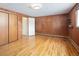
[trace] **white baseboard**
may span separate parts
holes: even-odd
[[[68,40],[71,42],[71,43],[75,48],[79,53],[79,46],[71,39]]]

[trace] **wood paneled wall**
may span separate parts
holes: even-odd
[[[21,39],[22,37],[22,15],[19,15],[18,13],[18,39]]]
[[[35,21],[36,25],[35,23],[36,28],[36,32],[39,33],[46,34],[55,35],[68,36],[68,32],[67,23],[67,18],[65,14],[61,15],[59,15],[49,16],[40,17],[36,17]]]
[[[79,7],[78,5],[79,5],[78,3],[76,6],[75,4],[75,7],[70,11],[69,15],[71,20],[71,25],[74,27],[70,29],[69,28],[70,36],[79,46],[79,31],[76,27],[76,15],[77,17],[76,12]]]

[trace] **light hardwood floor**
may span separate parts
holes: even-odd
[[[79,55],[77,51],[76,50],[68,40],[68,39],[53,37],[45,36],[41,35],[37,35],[35,36],[27,37],[23,37],[23,38],[14,42],[0,47],[0,55],[7,56],[13,56],[11,55],[16,56],[78,56]]]

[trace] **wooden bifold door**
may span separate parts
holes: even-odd
[[[18,24],[17,19],[18,19],[16,14],[9,14],[9,42],[11,42],[17,40],[17,27],[18,29],[17,24]]]
[[[8,14],[6,13],[0,12],[0,45],[7,44],[8,42]]]
[[[12,42],[18,39],[17,35],[18,33],[18,16],[17,15],[12,13],[8,13],[0,12],[0,45],[2,45],[6,44],[10,42]]]

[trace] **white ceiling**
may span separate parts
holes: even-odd
[[[35,17],[42,16],[52,15],[61,14],[67,13],[72,9],[75,4],[76,3],[42,3],[42,8],[38,10],[34,10],[30,8],[29,7],[29,3],[0,3],[0,7],[3,8],[7,9],[18,12],[31,16]]]

